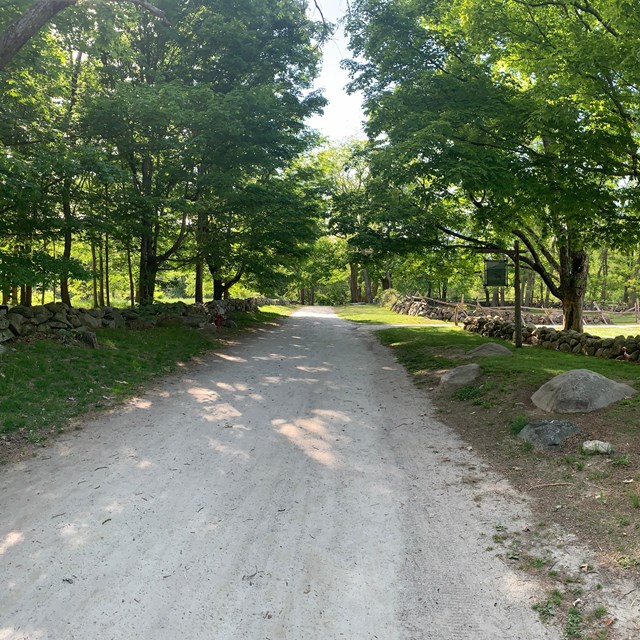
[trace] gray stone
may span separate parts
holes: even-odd
[[[9,313],[16,313],[26,318],[30,318],[34,316],[36,310],[32,307],[28,307],[21,305],[17,305],[9,309]]]
[[[566,413],[589,412],[606,407],[615,402],[633,396],[636,392],[633,388],[625,384],[618,383],[590,370],[582,369],[577,369],[566,372],[555,377],[541,387],[531,397],[534,404],[542,410],[550,412]]]
[[[86,312],[82,312],[78,314],[78,321],[84,326],[88,327],[92,329],[98,329],[102,327],[102,323],[101,319],[97,318],[90,314]]]
[[[206,318],[202,316],[185,316],[181,318],[182,324],[186,327],[197,328],[201,328],[206,322]]]
[[[570,422],[557,420],[547,420],[528,424],[519,432],[518,437],[533,444],[539,448],[550,448],[559,446],[564,440],[580,431],[580,427]]]
[[[6,317],[2,317],[1,319],[0,317],[0,330],[8,329],[9,327],[9,322],[7,318]]]
[[[53,313],[44,307],[39,307],[34,315],[33,319],[36,324],[41,324],[48,321],[53,317]]]
[[[586,441],[582,444],[582,448],[583,452],[587,453],[600,454],[608,455],[613,453],[613,449],[610,443],[597,440],[590,441]]]
[[[0,343],[5,342],[11,340],[15,338],[15,335],[8,329],[3,329],[5,330],[0,330]]]
[[[482,372],[480,366],[476,364],[469,364],[467,365],[460,366],[448,372],[441,377],[440,383],[440,387],[445,390],[453,390],[473,383],[479,378]]]
[[[5,346],[0,345],[0,356],[4,354],[7,350]]]
[[[95,332],[91,331],[84,327],[81,328],[73,332],[77,340],[78,340],[86,345],[90,348],[98,348],[98,344],[97,337]]]
[[[512,352],[506,347],[497,343],[490,342],[477,347],[467,353],[468,357],[477,357],[500,356],[511,356]]]
[[[62,312],[66,313],[70,309],[65,303],[59,302],[50,302],[45,305],[44,304],[45,308],[52,312],[54,314],[58,312]]]
[[[15,313],[11,312],[6,316],[9,321],[9,325],[15,335],[20,335],[22,325],[26,319],[25,317],[20,314]]]

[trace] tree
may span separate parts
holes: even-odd
[[[636,178],[638,93],[633,88],[637,71],[625,50],[637,44],[637,29],[632,28],[633,17],[616,14],[609,19],[602,16],[612,8],[611,3],[531,2],[524,0],[453,3],[407,0],[362,0],[356,4],[348,22],[354,53],[365,60],[350,62],[355,87],[365,90],[369,114],[368,132],[380,150],[379,167],[386,181],[422,210],[422,225],[440,233],[433,247],[452,245],[513,256],[512,241],[517,237],[527,248],[522,261],[537,273],[563,305],[566,328],[580,329],[591,247],[596,243],[612,243],[625,223],[625,233],[634,238],[638,228],[637,195],[631,187]],[[613,18],[626,25],[624,30],[612,27]]]
[[[79,0],[34,0],[22,14],[0,34],[0,71],[4,70],[6,66],[10,63],[26,43],[57,15],[65,9],[77,5]],[[112,2],[127,2],[140,7],[157,17],[166,22],[165,13],[146,0],[108,0]]]

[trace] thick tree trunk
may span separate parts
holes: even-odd
[[[442,302],[447,300],[448,290],[448,279],[444,278],[442,282],[441,298]]]
[[[365,288],[365,301],[369,304],[373,302],[373,295],[371,283],[367,268],[363,268],[362,272]]]
[[[33,288],[29,285],[22,285],[20,289],[20,303],[22,306],[31,307],[33,298]]]
[[[194,300],[196,304],[204,304],[204,266],[202,260],[198,259],[195,266],[195,287]]]
[[[141,257],[139,271],[138,302],[141,305],[152,305],[154,300],[157,272],[157,267],[154,259],[147,253],[143,251]]]
[[[2,289],[2,304],[7,306],[10,302],[11,298],[11,292],[10,288],[6,287]]]
[[[356,303],[360,301],[359,297],[358,278],[358,268],[356,263],[350,263],[350,276],[349,280],[350,286],[350,303]]]
[[[560,290],[564,316],[564,330],[583,331],[583,311],[584,299],[587,288],[588,278],[589,256],[587,251],[583,250],[568,251],[561,257]]]
[[[306,305],[306,290],[303,286],[300,290],[300,304],[302,305]]]
[[[64,188],[62,205],[64,221],[65,221],[63,257],[66,261],[71,258],[72,244],[72,231],[71,224],[72,214],[70,196],[70,185],[67,183]],[[71,307],[71,301],[69,289],[69,280],[67,274],[62,274],[60,281],[60,296],[63,303]]]
[[[392,279],[391,274],[389,270],[387,270],[385,274],[386,275],[381,278],[381,282],[382,290],[384,291],[392,288]]]

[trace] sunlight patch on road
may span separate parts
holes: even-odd
[[[152,402],[148,400],[144,400],[140,398],[132,398],[129,403],[130,405],[137,409],[148,409],[152,407]]]
[[[203,420],[210,422],[219,422],[227,419],[240,417],[242,413],[228,403],[215,404],[211,414],[207,415],[203,415]]]
[[[235,457],[239,458],[247,462],[250,458],[250,455],[244,451],[230,446],[217,440],[212,438],[208,438],[209,447],[218,453]]]
[[[12,627],[5,627],[0,629],[0,640],[17,640],[27,638],[30,640],[37,640],[41,639],[45,637],[43,632],[39,631],[30,630],[26,636],[24,630],[20,631],[20,633],[18,636],[18,631]]]
[[[332,467],[336,466],[336,459],[331,446],[324,438],[329,438],[330,434],[327,429],[322,420],[311,418],[299,419],[290,422],[280,419],[272,420],[272,425],[277,428],[277,432],[288,439],[305,453],[309,457],[324,466]]]
[[[192,387],[187,390],[189,395],[193,397],[197,402],[202,403],[216,402],[221,397],[214,391],[210,389],[201,387]]]
[[[23,542],[24,538],[23,534],[19,532],[13,531],[6,535],[4,541],[0,545],[0,555],[2,555],[10,548],[22,542]]]
[[[232,362],[241,363],[246,363],[247,361],[246,359],[222,353],[216,353],[214,355],[224,360]]]

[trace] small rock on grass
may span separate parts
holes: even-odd
[[[475,364],[469,364],[467,365],[459,366],[443,375],[440,381],[440,388],[444,390],[454,390],[472,383],[476,381],[480,376],[482,371],[479,365]]]
[[[497,343],[490,342],[479,346],[468,352],[466,356],[473,357],[502,356],[511,356],[512,354],[511,350],[504,346]]]
[[[552,420],[547,420],[528,424],[519,432],[518,437],[527,442],[531,442],[535,446],[539,448],[552,448],[561,445],[563,441],[580,431],[580,427],[568,421]]]
[[[586,441],[582,444],[582,448],[583,452],[587,453],[600,454],[608,455],[613,453],[613,449],[610,443],[597,440],[590,441]]]

